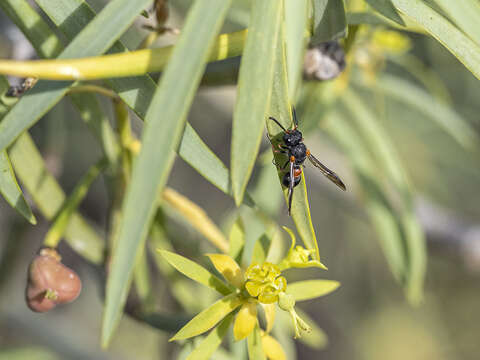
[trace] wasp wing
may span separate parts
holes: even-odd
[[[346,188],[344,184],[340,179],[337,174],[329,169],[311,154],[308,154],[307,156],[310,162],[322,172],[324,176],[325,176],[343,190],[344,190],[345,192]]]
[[[291,208],[293,196],[294,182],[295,182],[294,177],[294,163],[292,160],[290,163],[290,178],[288,194],[288,213],[290,216],[291,212]]]

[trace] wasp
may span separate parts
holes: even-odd
[[[283,143],[278,144],[278,149],[274,148],[274,152],[282,153],[288,155],[288,161],[280,168],[283,170],[290,164],[289,170],[284,175],[282,181],[283,186],[288,187],[288,212],[290,216],[293,194],[293,189],[301,182],[301,175],[303,170],[304,162],[307,158],[312,164],[319,169],[322,173],[326,177],[340,188],[345,191],[346,187],[337,174],[329,169],[311,154],[309,150],[303,142],[303,135],[298,129],[298,121],[295,109],[292,105],[293,125],[291,129],[286,129],[275,118],[270,116],[269,119],[275,122],[284,132],[282,139]],[[272,142],[271,138],[268,139]],[[274,164],[278,167],[278,164]]]

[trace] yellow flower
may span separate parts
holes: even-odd
[[[250,296],[257,298],[261,303],[268,304],[278,301],[278,294],[285,291],[287,286],[286,279],[281,274],[280,268],[276,265],[268,262],[266,262],[261,265],[257,264],[253,264],[248,267],[245,274],[246,280],[245,287]]]

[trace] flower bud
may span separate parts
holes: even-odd
[[[76,299],[80,293],[82,286],[81,281],[77,274],[71,269],[62,264],[60,255],[53,249],[42,249],[39,254],[32,261],[29,268],[28,279],[26,291],[26,300],[27,304],[32,311],[39,312],[46,312],[53,308],[58,304],[68,303]]]

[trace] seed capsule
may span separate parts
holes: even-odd
[[[77,274],[71,269],[61,263],[61,256],[53,249],[42,249],[39,254],[32,261],[29,268],[28,279],[26,291],[26,300],[27,304],[32,311],[39,312],[45,312],[50,310],[58,304],[63,304],[68,303],[76,299],[80,293],[82,286],[81,281]]]

